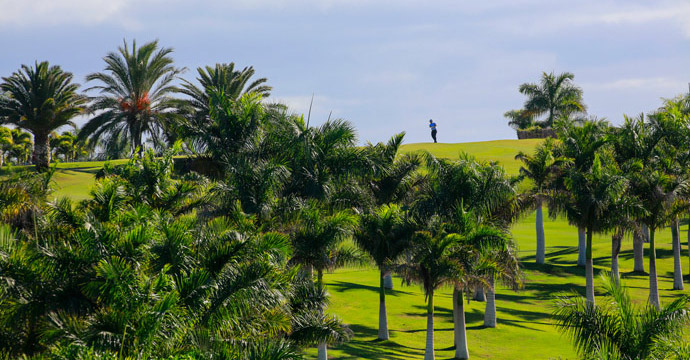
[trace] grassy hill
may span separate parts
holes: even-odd
[[[561,219],[546,219],[545,224],[547,251],[547,265],[535,266],[534,259],[536,245],[534,213],[514,225],[512,233],[518,243],[527,278],[525,289],[516,293],[497,286],[498,327],[494,329],[482,328],[484,303],[472,301],[466,308],[470,357],[477,359],[575,359],[575,354],[569,341],[558,333],[552,323],[550,315],[554,297],[560,293],[575,291],[584,294],[584,269],[575,266],[577,255],[577,231]],[[325,275],[325,281],[332,296],[330,311],[342,317],[355,333],[352,341],[329,349],[330,357],[336,359],[406,359],[423,357],[426,325],[424,294],[419,286],[403,286],[397,281],[393,292],[386,298],[391,339],[383,342],[376,341],[378,321],[378,272],[367,268],[347,268]],[[456,144],[438,144],[428,143],[403,145],[403,152],[426,150],[440,157],[456,158],[462,150],[482,160],[496,160],[511,174],[517,174],[520,166],[513,158],[518,151],[530,152],[540,140],[502,140]],[[70,196],[76,199],[86,198],[93,181],[93,175],[103,164],[94,162],[61,164],[56,174],[57,196]],[[438,359],[452,358],[453,352],[451,289],[439,291],[435,299],[436,323],[436,354]],[[663,229],[658,236],[658,260],[659,286],[662,302],[667,303],[681,293],[672,291],[672,256],[669,229]],[[641,304],[645,302],[648,292],[648,280],[645,276],[631,273],[633,267],[632,242],[628,238],[623,245],[620,257],[621,274],[634,299]],[[611,242],[609,236],[595,236],[593,250],[596,271],[607,270],[610,265]],[[688,250],[683,249],[683,269],[688,273]],[[308,353],[316,355],[315,348]]]

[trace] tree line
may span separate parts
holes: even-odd
[[[350,122],[332,118],[317,126],[283,106],[263,101],[270,91],[265,79],[252,80],[253,68],[235,70],[232,64],[198,69],[198,86],[185,80],[180,88],[171,85],[181,70],[173,66],[169,49],[158,49],[156,41],[137,48],[135,43],[105,57],[106,71],[87,76],[100,96],[87,99],[70,83],[71,76],[43,62],[3,79],[2,120],[33,132],[35,161],[41,172],[19,171],[0,179],[0,351],[5,357],[66,358],[155,358],[300,359],[305,347],[317,346],[320,360],[327,358],[327,345],[349,340],[352,333],[329,309],[324,273],[343,266],[373,264],[379,273],[379,340],[389,339],[386,297],[395,273],[403,282],[420,284],[426,296],[427,321],[425,359],[434,359],[434,295],[440,288],[452,287],[455,358],[469,359],[463,304],[476,293],[486,296],[485,327],[497,326],[495,284],[519,290],[525,280],[509,228],[515,221],[537,208],[538,262],[545,262],[542,204],[546,203],[552,216],[564,216],[584,234],[581,247],[586,274],[585,314],[596,310],[593,287],[592,234],[610,231],[614,260],[626,231],[649,228],[650,301],[658,316],[651,318],[658,325],[636,349],[653,348],[653,356],[672,353],[660,344],[682,344],[674,325],[687,321],[687,298],[663,309],[658,300],[654,233],[667,224],[676,224],[687,207],[687,174],[683,163],[690,134],[686,98],[670,101],[651,115],[628,119],[618,128],[598,119],[561,116],[554,120],[559,139],[546,141],[532,154],[518,154],[524,163],[520,176],[510,176],[496,163],[479,161],[463,153],[456,159],[439,159],[427,153],[399,154],[405,133],[394,135],[388,142],[357,146],[357,133]],[[94,114],[75,136],[108,149],[123,149],[133,155],[128,164],[104,166],[88,199],[76,203],[67,198],[49,200],[52,172],[46,159],[51,150],[48,127],[65,124],[84,111]],[[611,338],[591,338],[582,349],[589,352],[617,346]],[[586,318],[555,314],[565,329],[583,328],[589,323],[561,320]],[[521,193],[516,190],[523,179],[532,178],[531,190]],[[194,155],[180,160],[172,157],[180,150]],[[159,151],[142,149],[147,137]],[[48,97],[56,88],[61,95]]]

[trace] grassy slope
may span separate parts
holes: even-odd
[[[472,301],[467,308],[469,348],[472,359],[574,359],[575,355],[568,340],[558,334],[549,317],[555,294],[574,290],[584,294],[584,270],[574,266],[577,255],[575,230],[562,220],[546,219],[547,265],[538,267],[534,263],[535,241],[535,219],[533,213],[515,225],[512,231],[519,245],[527,277],[525,289],[517,293],[497,287],[498,328],[494,329],[482,329],[484,304]],[[342,269],[324,277],[332,295],[330,311],[340,316],[355,331],[352,341],[329,349],[329,357],[340,359],[398,359],[423,358],[426,325],[424,296],[419,286],[402,286],[396,281],[396,288],[387,298],[387,303],[391,340],[377,343],[378,309],[378,272],[371,269]],[[462,150],[474,155],[479,159],[499,161],[510,174],[516,174],[520,164],[513,159],[518,150],[530,152],[539,140],[505,140],[498,141],[456,144],[411,144],[403,146],[403,151],[427,150],[438,156],[455,158]],[[86,198],[93,181],[93,174],[103,163],[60,164],[56,177],[58,187],[57,196],[67,195],[77,199]],[[435,297],[436,323],[436,354],[439,359],[452,358],[453,352],[451,289],[444,289]],[[659,234],[658,265],[662,302],[667,302],[680,293],[672,291],[672,258],[669,229],[665,229]],[[621,256],[621,272],[635,299],[641,304],[646,300],[648,285],[647,277],[628,273],[632,270],[632,243],[628,239],[623,245]],[[598,235],[593,249],[597,271],[609,269],[610,238]],[[687,274],[688,254],[683,249],[683,266]],[[313,348],[308,354],[315,355]]]
[[[577,232],[564,221],[547,219],[545,225],[547,248],[547,266],[534,265],[535,241],[535,218],[533,213],[515,225],[512,232],[518,242],[527,277],[525,289],[517,293],[498,287],[497,294],[498,328],[494,329],[482,328],[485,303],[472,301],[466,308],[470,357],[477,359],[576,359],[571,343],[557,332],[549,317],[555,294],[575,290],[584,295],[584,269],[574,266],[577,256]],[[325,276],[332,297],[330,311],[341,316],[355,332],[354,340],[328,350],[330,357],[341,359],[403,359],[423,357],[426,325],[424,296],[419,286],[401,286],[397,281],[395,291],[386,298],[391,336],[389,341],[377,342],[378,310],[378,272],[368,269],[343,269]],[[403,146],[403,151],[427,150],[438,156],[454,158],[463,150],[481,159],[499,161],[510,174],[517,174],[520,164],[513,158],[519,150],[529,152],[538,144],[539,140],[507,140],[457,144],[411,144]],[[452,358],[453,348],[451,289],[444,289],[435,298],[436,324],[435,331],[436,356],[440,359]],[[668,302],[680,292],[672,292],[672,258],[669,229],[664,229],[659,235],[658,262],[662,302]],[[623,245],[620,261],[621,273],[637,302],[644,304],[648,293],[648,278],[630,273],[633,267],[632,242],[628,239]],[[610,266],[610,237],[596,236],[593,247],[596,271],[607,270]],[[687,274],[688,256],[683,250],[683,265]]]

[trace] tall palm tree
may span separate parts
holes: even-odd
[[[159,48],[157,41],[147,43],[139,48],[134,40],[130,49],[125,40],[123,46],[119,47],[117,53],[112,52],[103,57],[106,64],[104,72],[94,73],[87,75],[87,81],[96,81],[101,83],[93,86],[87,90],[97,90],[100,94],[94,98],[89,110],[95,115],[82,128],[79,134],[80,141],[88,137],[93,143],[103,137],[117,138],[121,136],[128,137],[134,147],[142,151],[143,138],[150,135],[155,143],[162,144],[164,135],[170,135],[172,122],[176,115],[172,110],[174,103],[170,95],[177,90],[174,82],[183,70],[174,66],[170,54],[174,51],[170,48]]]
[[[547,113],[547,116],[544,122],[547,127],[553,127],[555,120],[561,117],[566,117],[572,113],[583,112],[586,110],[582,97],[582,90],[572,83],[574,76],[572,73],[566,72],[556,75],[553,72],[549,73],[543,72],[539,84],[529,83],[520,84],[519,91],[528,97],[524,105],[524,110],[537,116]]]
[[[690,308],[687,297],[681,297],[662,308],[648,305],[640,309],[634,305],[627,289],[614,279],[602,274],[604,287],[612,299],[608,306],[596,306],[580,297],[563,297],[558,300],[554,313],[557,326],[564,334],[571,338],[579,354],[584,358],[631,360],[634,359],[669,359],[683,339],[683,328],[688,327]]]
[[[21,69],[10,76],[2,78],[0,90],[8,94],[0,99],[0,121],[11,124],[31,132],[34,138],[34,153],[33,162],[40,171],[47,168],[50,161],[50,150],[49,137],[50,133],[65,125],[72,125],[72,119],[83,112],[87,103],[87,98],[78,93],[79,85],[72,82],[73,77],[71,73],[63,71],[59,66],[51,66],[45,61],[40,63],[36,62],[33,68],[23,64]]]
[[[577,119],[577,121],[570,121],[562,120],[557,123],[557,129],[558,137],[561,141],[556,151],[559,157],[563,157],[567,162],[567,166],[574,171],[578,171],[583,173],[590,170],[595,156],[599,150],[610,142],[610,138],[608,134],[609,124],[605,121],[593,117],[589,119]],[[578,253],[577,266],[586,266],[586,233],[585,228],[577,225],[578,233]],[[564,187],[562,176],[566,172],[561,172],[561,178],[553,185],[557,188],[563,189]]]
[[[462,266],[457,259],[474,259],[476,257],[460,253],[472,251],[470,248],[460,246],[458,234],[446,234],[438,232],[434,234],[427,232],[418,232],[414,241],[411,257],[398,270],[405,279],[419,284],[423,287],[427,304],[427,319],[426,342],[424,360],[435,360],[434,343],[434,295],[436,290],[442,286],[455,283],[457,279],[462,279],[464,274]]]
[[[345,211],[337,212],[331,215],[327,215],[316,207],[311,206],[302,210],[299,215],[299,223],[291,238],[293,246],[293,250],[291,262],[302,266],[307,278],[311,279],[313,275],[313,270],[317,270],[317,283],[320,288],[324,288],[323,275],[324,271],[333,269],[353,260],[354,255],[351,249],[342,246],[342,241],[351,234],[357,222],[357,218]],[[327,342],[320,342],[318,348],[318,360],[327,360]]]
[[[372,213],[362,215],[359,228],[355,233],[355,241],[374,261],[380,272],[379,301],[379,324],[378,339],[385,340],[389,339],[388,324],[385,297],[386,293],[385,278],[391,271],[399,259],[409,247],[416,228],[415,222],[397,205],[384,205]]]
[[[544,264],[545,260],[545,243],[542,207],[543,200],[547,193],[551,182],[554,178],[554,172],[560,165],[562,161],[554,156],[554,152],[555,143],[552,138],[547,138],[542,144],[535,149],[534,155],[528,155],[521,151],[516,155],[516,159],[522,161],[523,165],[520,169],[520,174],[532,181],[532,186],[530,190],[530,196],[534,201],[536,209],[536,235],[537,239],[536,260],[536,264]]]
[[[398,156],[398,152],[406,133],[402,132],[391,137],[387,143],[369,144],[365,149],[364,153],[372,162],[371,166],[372,172],[364,177],[365,187],[372,195],[374,205],[379,206],[391,204],[395,202],[405,205],[412,202],[414,186],[419,183],[421,176],[416,176],[417,170],[421,164],[421,158],[416,154],[403,154]],[[385,289],[393,289],[392,273],[388,273],[384,278]]]
[[[633,176],[644,168],[654,162],[657,146],[663,139],[663,134],[652,127],[651,123],[645,121],[644,113],[634,117],[624,116],[625,120],[624,124],[619,127],[612,128],[613,135],[612,142],[614,151],[613,154],[622,171],[629,178],[632,191],[635,194],[637,183],[634,181],[639,177]],[[633,233],[634,271],[639,272],[644,272],[644,256],[643,252],[644,248],[645,237],[642,233],[647,233],[643,224],[639,223],[632,225]]]

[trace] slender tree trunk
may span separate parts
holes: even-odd
[[[389,339],[389,335],[388,326],[386,306],[385,299],[385,273],[381,270],[380,283],[380,295],[379,318],[379,322],[378,339],[383,340]]]
[[[585,228],[578,227],[578,255],[577,266],[585,266],[586,258],[586,239]]]
[[[428,295],[427,312],[427,328],[426,339],[425,360],[435,360],[434,345],[434,310],[433,299],[434,293],[432,289]]]
[[[493,274],[489,276],[489,283],[490,287],[487,290],[487,296],[484,318],[484,326],[490,328],[495,328],[497,324],[497,315],[496,310],[494,280],[494,276]]]
[[[486,301],[484,289],[482,286],[477,286],[475,289],[473,300],[477,301],[482,302]]]
[[[681,263],[681,249],[679,223],[679,219],[675,218],[671,225],[672,229],[672,245],[674,257],[674,281],[673,290],[684,290],[683,277]]]
[[[393,284],[393,280],[392,275],[391,273],[387,273],[384,278],[384,287],[389,290],[393,290],[394,285]]]
[[[542,208],[542,203],[540,199],[537,204],[536,215],[536,231],[537,241],[536,264],[545,264],[545,245],[544,226]]]
[[[468,347],[467,346],[466,326],[464,308],[463,293],[455,286],[453,293],[453,313],[454,331],[455,353],[455,359],[469,359]]]
[[[327,345],[324,341],[324,343],[320,343],[318,346],[318,360],[326,360],[328,359],[327,352]]]
[[[595,304],[594,290],[593,285],[593,268],[592,245],[592,241],[593,233],[590,227],[586,232],[586,298],[589,303]]]
[[[46,170],[49,166],[50,158],[50,154],[49,139],[47,134],[37,133],[34,136],[34,164],[38,170]]]
[[[327,355],[327,343],[323,342],[318,345],[318,360],[327,360],[328,356]],[[323,288],[324,287],[323,278],[323,270],[319,269],[317,272],[317,280],[319,287]]]
[[[649,301],[652,304],[658,309],[660,308],[658,289],[657,275],[656,262],[655,239],[655,227],[650,229],[649,256],[649,282],[650,286]]]
[[[623,232],[622,229],[616,229],[612,237],[612,244],[611,267],[611,273],[616,282],[619,282],[620,278],[619,269],[619,256],[621,248],[623,236]]]
[[[644,272],[644,236],[640,230],[635,230],[633,233],[633,241],[634,263],[634,272]]]

